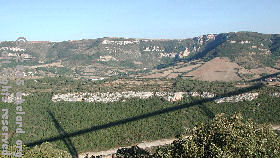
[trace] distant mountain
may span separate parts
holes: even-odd
[[[216,39],[206,44],[205,49],[197,54],[195,58],[201,58],[207,61],[216,57],[227,57],[241,66],[248,68],[257,68],[269,66],[275,66],[276,62],[280,60],[280,34],[275,35],[269,34],[263,34],[252,32],[237,32],[239,33],[234,33],[220,34],[216,36]]]
[[[158,69],[173,65],[178,62],[185,61],[199,60],[208,61],[216,57],[227,57],[232,61],[243,67],[247,68],[274,67],[280,59],[280,34],[264,34],[253,32],[238,32],[232,33],[210,34],[188,39],[166,40],[156,39],[111,38],[109,37],[94,39],[88,39],[58,42],[37,41],[29,42],[24,46],[18,47],[15,42],[5,41],[0,43],[0,52],[8,52],[11,57],[15,58],[16,55],[20,55],[25,58],[25,65],[40,65],[60,61],[63,66],[69,69],[78,71],[80,67],[86,68],[90,68],[94,67],[100,71],[111,68],[122,69],[133,69],[139,71],[149,69]],[[15,64],[12,63],[6,66],[12,66]]]

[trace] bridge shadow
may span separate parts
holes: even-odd
[[[33,146],[42,144],[44,142],[51,142],[60,140],[64,140],[65,143],[68,144],[69,148],[68,149],[72,151],[73,155],[77,153],[71,142],[69,138],[77,136],[91,132],[97,131],[102,129],[106,129],[112,127],[117,126],[131,122],[132,122],[159,115],[179,110],[183,109],[197,105],[207,114],[210,119],[214,118],[214,113],[206,107],[205,103],[213,101],[222,97],[226,97],[240,94],[249,92],[253,90],[256,90],[264,86],[261,82],[250,87],[243,88],[233,92],[227,93],[223,95],[212,98],[201,99],[190,103],[179,105],[174,107],[170,107],[148,113],[133,117],[111,122],[106,124],[95,126],[94,126],[80,130],[70,133],[66,133],[59,125],[55,119],[53,119],[57,127],[58,131],[60,131],[60,135],[55,136],[28,143],[26,145],[30,147],[34,147]],[[52,118],[54,118],[52,113],[50,113]]]
[[[60,136],[64,138],[60,139],[63,141],[72,157],[74,158],[78,158],[78,154],[76,149],[73,144],[69,136],[68,135],[67,131],[66,133],[65,131],[60,125],[56,119],[53,113],[48,109],[47,110],[47,111],[49,115],[54,123],[57,130]]]
[[[268,78],[277,77],[280,73],[280,72],[276,72],[278,73],[275,73],[267,75],[264,76],[256,79],[251,80],[248,82],[254,82],[263,81]]]

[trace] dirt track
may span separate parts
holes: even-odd
[[[149,142],[144,142],[136,145],[139,147],[143,149],[159,146],[161,146],[165,145],[170,144],[176,139],[173,138],[171,139],[165,139],[157,140]],[[118,149],[123,148],[128,148],[132,146],[126,146],[128,147],[124,147],[114,148],[109,150],[96,152],[88,152],[79,154],[79,158],[84,158],[87,153],[89,157],[93,155],[94,156],[102,155],[110,157],[110,155],[114,154],[116,153]],[[280,132],[280,125],[273,125],[272,128],[274,130],[279,130]]]
[[[160,139],[162,140],[157,140],[149,142],[144,142],[136,145],[139,147],[144,149],[152,147],[165,145],[170,144],[176,139]],[[128,147],[124,147],[114,148],[106,151],[92,152],[88,152],[79,154],[79,158],[84,158],[87,153],[89,157],[93,155],[93,156],[104,155],[104,156],[111,155],[117,152],[118,149],[122,148],[126,148],[130,147],[129,145]]]

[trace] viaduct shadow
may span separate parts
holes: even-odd
[[[195,101],[191,103],[184,104],[173,107],[166,108],[152,112],[133,117],[111,122],[106,124],[95,126],[76,131],[71,133],[67,133],[59,126],[58,121],[54,119],[54,115],[49,111],[49,113],[55,123],[56,127],[58,130],[60,134],[56,136],[51,137],[28,143],[26,145],[30,147],[34,147],[33,146],[42,144],[44,142],[52,142],[60,140],[62,140],[67,144],[68,150],[72,152],[71,154],[75,155],[77,152],[71,142],[70,138],[73,137],[92,132],[117,126],[131,122],[144,119],[163,114],[179,110],[198,105],[208,116],[211,120],[214,116],[213,112],[212,112],[204,105],[203,104],[217,99],[222,97],[226,97],[240,94],[249,92],[255,90],[256,90],[264,86],[264,84],[260,83],[259,83],[252,86],[240,89],[236,91],[224,94],[223,95],[212,98],[202,99]]]
[[[64,130],[60,125],[56,119],[53,113],[48,109],[47,110],[47,111],[49,115],[50,116],[52,121],[53,121],[58,132],[61,137],[64,137],[61,139],[59,139],[63,141],[72,157],[74,158],[78,158],[78,154],[76,149],[73,144],[69,136],[68,137],[68,133],[64,131]]]

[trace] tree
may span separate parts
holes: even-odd
[[[139,146],[133,146],[130,148],[126,148],[118,149],[117,152],[116,156],[119,158],[130,158],[134,157],[141,158],[146,158],[151,156],[149,152],[143,149],[138,147]]]
[[[23,145],[22,156],[24,158],[71,158],[70,154],[66,151],[62,150],[56,148],[56,146],[48,142],[46,142],[38,146],[33,147],[35,148],[31,148],[24,146]],[[14,146],[10,146],[9,150],[11,153],[14,152],[18,152],[18,149]],[[6,158],[10,158],[14,156],[3,156],[0,152],[0,157]]]
[[[179,157],[231,157],[233,158],[238,157],[280,157],[280,140],[276,133],[273,132],[271,128],[267,125],[258,125],[250,120],[246,122],[242,118],[241,114],[237,114],[228,119],[224,114],[221,114],[216,116],[212,122],[205,124],[201,124],[193,129],[190,136],[186,138],[181,138],[173,142],[170,146],[158,149],[154,157],[164,157],[168,158]]]

